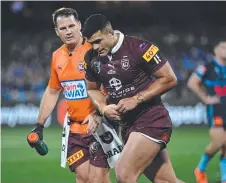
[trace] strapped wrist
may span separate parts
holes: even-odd
[[[44,124],[37,122],[36,122],[35,126],[40,128],[44,128]]]

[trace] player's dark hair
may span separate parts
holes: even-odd
[[[54,11],[54,13],[52,14],[54,26],[57,27],[57,25],[56,21],[59,16],[63,16],[67,17],[73,15],[76,21],[77,19],[79,22],[79,17],[77,11],[71,8],[67,8],[63,7],[64,8],[60,8]]]
[[[83,36],[87,37],[88,38],[89,38],[95,33],[100,30],[101,31],[108,26],[111,27],[110,21],[109,21],[107,17],[101,14],[94,14],[92,15],[86,19],[86,20],[83,26],[82,32]]]

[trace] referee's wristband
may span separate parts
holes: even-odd
[[[44,124],[37,122],[36,122],[35,126],[38,127],[44,128]]]

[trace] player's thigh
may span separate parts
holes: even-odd
[[[130,134],[127,142],[123,149],[115,169],[116,171],[116,176],[120,174],[120,175],[125,176],[130,176],[130,175],[138,177],[143,171],[152,161],[155,157],[158,152],[160,151],[161,147],[160,145],[144,136],[141,133],[135,132],[130,133]]]
[[[86,161],[75,168],[74,170],[76,178],[76,183],[87,183],[88,181],[88,176],[86,175],[89,175],[90,164],[88,160]]]
[[[88,145],[82,138],[81,135],[77,134],[70,134],[69,136],[68,143],[67,160],[70,171],[76,173],[76,179],[79,180],[88,181],[87,174],[89,170],[89,165],[90,155]]]
[[[154,159],[152,163],[145,169],[144,174],[149,178],[155,183],[167,182],[168,183],[175,183],[177,180],[172,164],[170,158],[166,149],[161,150]]]
[[[93,141],[90,146],[89,150],[90,154],[90,166],[89,179],[89,183],[108,183],[110,182],[109,175],[109,166],[104,152],[99,142],[95,141]]]
[[[102,168],[91,165],[90,164],[89,173],[89,183],[110,183],[109,172],[110,174],[110,168]]]
[[[217,146],[222,146],[225,140],[225,131],[223,127],[212,127],[211,129],[210,127],[209,133],[211,140],[211,142]]]

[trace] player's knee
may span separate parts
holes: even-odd
[[[89,179],[87,175],[85,173],[81,171],[76,171],[78,172],[75,172],[76,183],[88,183]]]
[[[129,172],[125,170],[119,169],[115,169],[115,173],[117,182],[120,183],[135,183],[136,181],[136,177],[135,179],[134,175],[129,174]]]
[[[216,153],[222,146],[222,143],[218,142],[211,142],[207,147],[206,149],[206,153],[211,154],[211,155]]]
[[[89,179],[88,176],[82,173],[76,173],[76,183],[88,183]]]
[[[89,174],[88,181],[89,179],[88,183],[111,183],[109,177],[107,176],[91,176],[93,175],[90,176]]]

